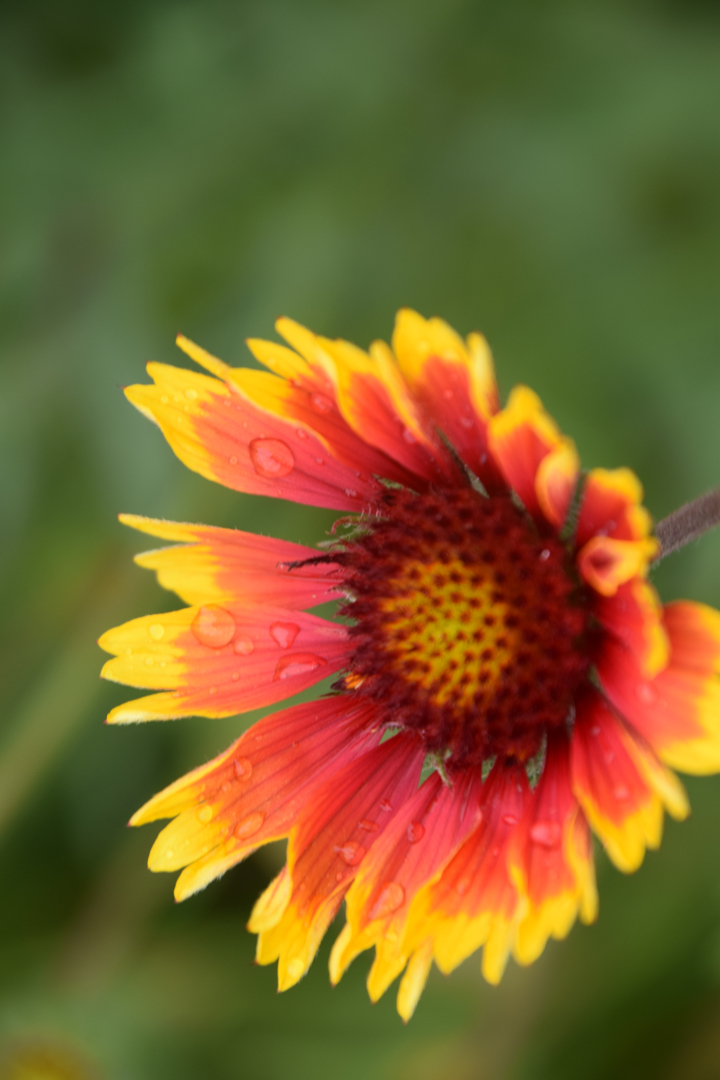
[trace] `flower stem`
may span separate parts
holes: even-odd
[[[655,532],[661,546],[656,562],[700,536],[706,531],[720,524],[720,486],[681,507],[665,518],[656,525]]]

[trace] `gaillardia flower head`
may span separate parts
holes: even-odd
[[[404,309],[398,316],[391,348],[377,341],[367,353],[343,341],[329,341],[284,318],[276,326],[290,347],[252,339],[249,349],[269,371],[230,368],[181,336],[178,345],[212,376],[152,363],[154,385],[128,388],[129,400],[159,425],[178,456],[192,469],[231,488],[342,511],[342,530],[323,552],[239,531],[125,516],[125,523],[176,544],[138,557],[189,605],[175,612],[139,618],[105,634],[106,678],[157,691],[113,710],[110,722],[235,714],[281,701],[336,673],[334,692],[319,701],[283,708],[250,727],[227,751],[160,792],[132,817],[133,825],[171,817],[151,849],[150,869],[180,872],[174,895],[183,900],[266,843],[287,837],[287,864],[256,903],[250,921],[260,963],[278,962],[280,989],[292,987],[304,974],[343,900],[347,921],[331,951],[330,972],[335,983],[358,952],[376,947],[367,989],[376,1000],[402,972],[397,1006],[404,1019],[412,1014],[433,961],[446,973],[483,945],[482,972],[497,983],[511,952],[524,965],[538,957],[549,937],[564,938],[576,918],[592,921],[597,909],[591,829],[619,869],[632,872],[660,841],[664,810],[683,819],[689,806],[673,768],[693,774],[720,771],[720,614],[687,601],[662,607],[646,573],[658,550],[637,478],[627,469],[581,471],[575,447],[557,428],[532,390],[518,386],[500,409],[489,349],[479,334],[464,341],[445,323]],[[308,612],[328,599],[340,600],[341,624]]]

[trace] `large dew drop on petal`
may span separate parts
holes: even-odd
[[[277,664],[273,678],[275,680],[285,679],[306,674],[327,663],[325,659],[315,654],[309,653],[297,653],[283,657]]]
[[[278,622],[271,624],[269,629],[270,635],[277,645],[282,648],[287,649],[291,647],[295,639],[300,631],[300,627],[294,623],[289,623]]]
[[[231,613],[217,605],[211,604],[200,607],[192,624],[192,630],[199,643],[207,647],[220,648],[226,645],[233,639],[236,629],[235,621]]]
[[[254,439],[249,444],[249,454],[256,473],[263,477],[274,479],[288,475],[294,468],[295,460],[291,450],[283,441],[275,439]]]

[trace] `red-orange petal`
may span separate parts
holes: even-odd
[[[656,849],[661,841],[664,806],[676,818],[683,819],[689,811],[687,800],[678,779],[659,762],[648,745],[630,731],[610,710],[594,689],[579,703],[573,733],[571,752],[572,788],[592,828],[602,841],[612,861],[624,872],[635,871],[642,862],[646,848]]]
[[[296,502],[342,510],[360,510],[373,504],[378,496],[378,484],[367,474],[358,475],[362,462],[352,468],[333,457],[332,448],[313,431],[298,427],[297,421],[262,409],[236,387],[195,372],[160,364],[148,364],[148,371],[156,385],[137,385],[126,388],[126,395],[136,407],[159,425],[175,453],[189,468],[234,490],[289,499]]]
[[[566,937],[579,912],[585,922],[593,921],[597,913],[597,897],[591,841],[587,824],[571,788],[568,739],[564,731],[549,734],[545,766],[533,798],[526,808],[522,845],[512,848],[510,860],[511,875],[526,898],[527,908],[519,924],[514,954],[519,963],[529,964],[539,956],[550,936],[559,939]]]
[[[432,429],[425,421],[412,398],[389,347],[381,342],[375,342],[368,353],[345,341],[327,339],[313,334],[289,320],[282,319],[277,322],[278,332],[322,370],[332,387],[332,397],[348,425],[367,443],[375,447],[415,476],[427,481],[460,479],[452,461]]]
[[[265,965],[279,959],[278,974],[279,989],[284,990],[295,984],[307,970],[326,931],[354,877],[363,855],[382,834],[396,812],[417,788],[424,753],[422,745],[415,735],[399,734],[346,766],[315,793],[310,803],[301,813],[297,829],[292,832],[288,847],[288,863],[292,889],[287,905],[275,926],[263,930],[258,939],[257,960]],[[376,822],[377,831],[366,829],[366,821]]]
[[[626,468],[611,470],[597,468],[589,472],[584,483],[575,540],[578,549],[583,547],[592,537],[602,536],[624,541],[644,540],[650,533],[652,525],[651,517],[642,506],[643,492],[642,486],[634,473]]]
[[[504,478],[521,499],[526,509],[539,524],[547,520],[537,493],[536,481],[541,464],[550,454],[564,446],[571,447],[569,440],[565,441],[554,422],[545,411],[539,398],[533,391],[524,386],[516,386],[511,393],[506,407],[489,419],[488,435],[490,451]],[[541,487],[544,496],[551,489],[546,485]],[[558,513],[551,502],[553,518]]]
[[[535,491],[540,508],[547,521],[558,531],[562,528],[568,516],[580,473],[580,461],[574,443],[568,439],[563,439],[559,445],[542,459],[538,467],[535,479]]]
[[[308,432],[315,432],[329,447],[334,458],[348,466],[356,477],[361,469],[361,475],[374,474],[417,489],[418,479],[415,474],[384,452],[366,441],[351,428],[340,412],[334,392],[318,393],[290,383],[269,373],[248,369],[228,369],[226,375],[229,383],[263,409],[293,421],[298,438],[304,439]]]
[[[112,710],[107,721],[119,723],[194,715],[227,716],[277,702],[311,686],[345,665],[351,649],[346,628],[303,612],[233,602],[222,606],[212,604],[138,618],[105,633],[98,644],[116,657],[104,665],[102,675],[109,680],[143,688],[171,691],[129,702]]]
[[[518,921],[524,909],[522,898],[508,870],[509,852],[531,795],[524,768],[497,762],[484,785],[481,808],[482,821],[460,846],[437,880],[431,882],[418,893],[411,907],[404,943],[407,953],[422,952],[432,941],[435,961],[443,972],[448,973],[479,947],[484,945],[482,968],[486,979],[493,983],[499,982],[515,939]]]
[[[175,818],[158,836],[150,854],[149,865],[153,871],[171,871],[185,867],[176,884],[175,895],[178,900],[188,897],[262,845],[286,836],[316,789],[381,738],[375,704],[365,702],[349,707],[345,699],[335,697],[282,710],[259,721],[214,760],[181,778],[147,802],[131,819],[132,826],[167,817]]]
[[[483,335],[471,334],[465,343],[446,322],[438,318],[426,319],[410,309],[403,309],[398,312],[392,340],[392,347],[402,372],[415,397],[422,405],[433,422],[446,436],[462,460],[478,477],[489,491],[505,487],[487,448],[487,421],[499,408],[492,356]]]
[[[337,597],[341,584],[338,565],[314,562],[300,566],[304,561],[317,559],[319,553],[314,549],[286,541],[237,530],[173,522],[124,514],[119,517],[123,523],[153,536],[180,542],[177,546],[161,548],[136,555],[135,560],[139,565],[156,571],[159,583],[165,588],[176,592],[187,603],[192,605],[205,603],[220,604],[237,601],[300,609],[309,608]]]
[[[659,541],[649,537],[637,540],[626,540],[605,536],[594,536],[584,545],[577,557],[577,566],[582,577],[596,592],[605,597],[614,596],[618,588],[635,577],[644,577],[652,560],[659,550]]]
[[[667,667],[653,679],[647,679],[631,653],[612,638],[605,640],[597,662],[597,669],[605,692],[616,709],[648,742],[664,763],[683,772],[705,774],[720,771],[720,681],[717,676],[720,647],[720,614],[704,605],[682,602],[666,607],[664,625],[670,641],[670,657]]]
[[[641,577],[637,577],[619,586],[614,595],[609,597],[597,596],[593,607],[594,613],[600,623],[632,653],[646,678],[653,679],[666,665],[669,658],[669,644],[667,634],[664,628],[662,607],[654,587]]]
[[[403,949],[403,937],[410,906],[419,889],[443,868],[467,834],[478,822],[480,814],[481,770],[475,769],[454,775],[451,787],[445,784],[437,773],[433,774],[404,805],[361,864],[346,898],[347,925],[334,945],[330,961],[331,980],[336,983],[354,957],[365,949],[376,946],[376,957],[368,979],[368,990],[372,1001],[378,1000],[407,962],[408,954]]]

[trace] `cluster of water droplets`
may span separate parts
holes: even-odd
[[[209,604],[199,608],[192,623],[192,631],[198,643],[207,648],[219,650],[231,644],[234,655],[249,657],[255,650],[258,639],[239,629],[232,613],[219,605]],[[280,657],[276,664],[273,680],[280,680],[307,674],[328,663],[323,657],[311,652],[296,652]],[[268,635],[274,645],[283,650],[290,650],[301,631],[301,626],[292,622],[275,621],[268,626]],[[149,633],[156,641],[164,635],[164,629],[160,623],[150,625]],[[238,681],[241,677],[241,670],[232,672],[232,681]]]

